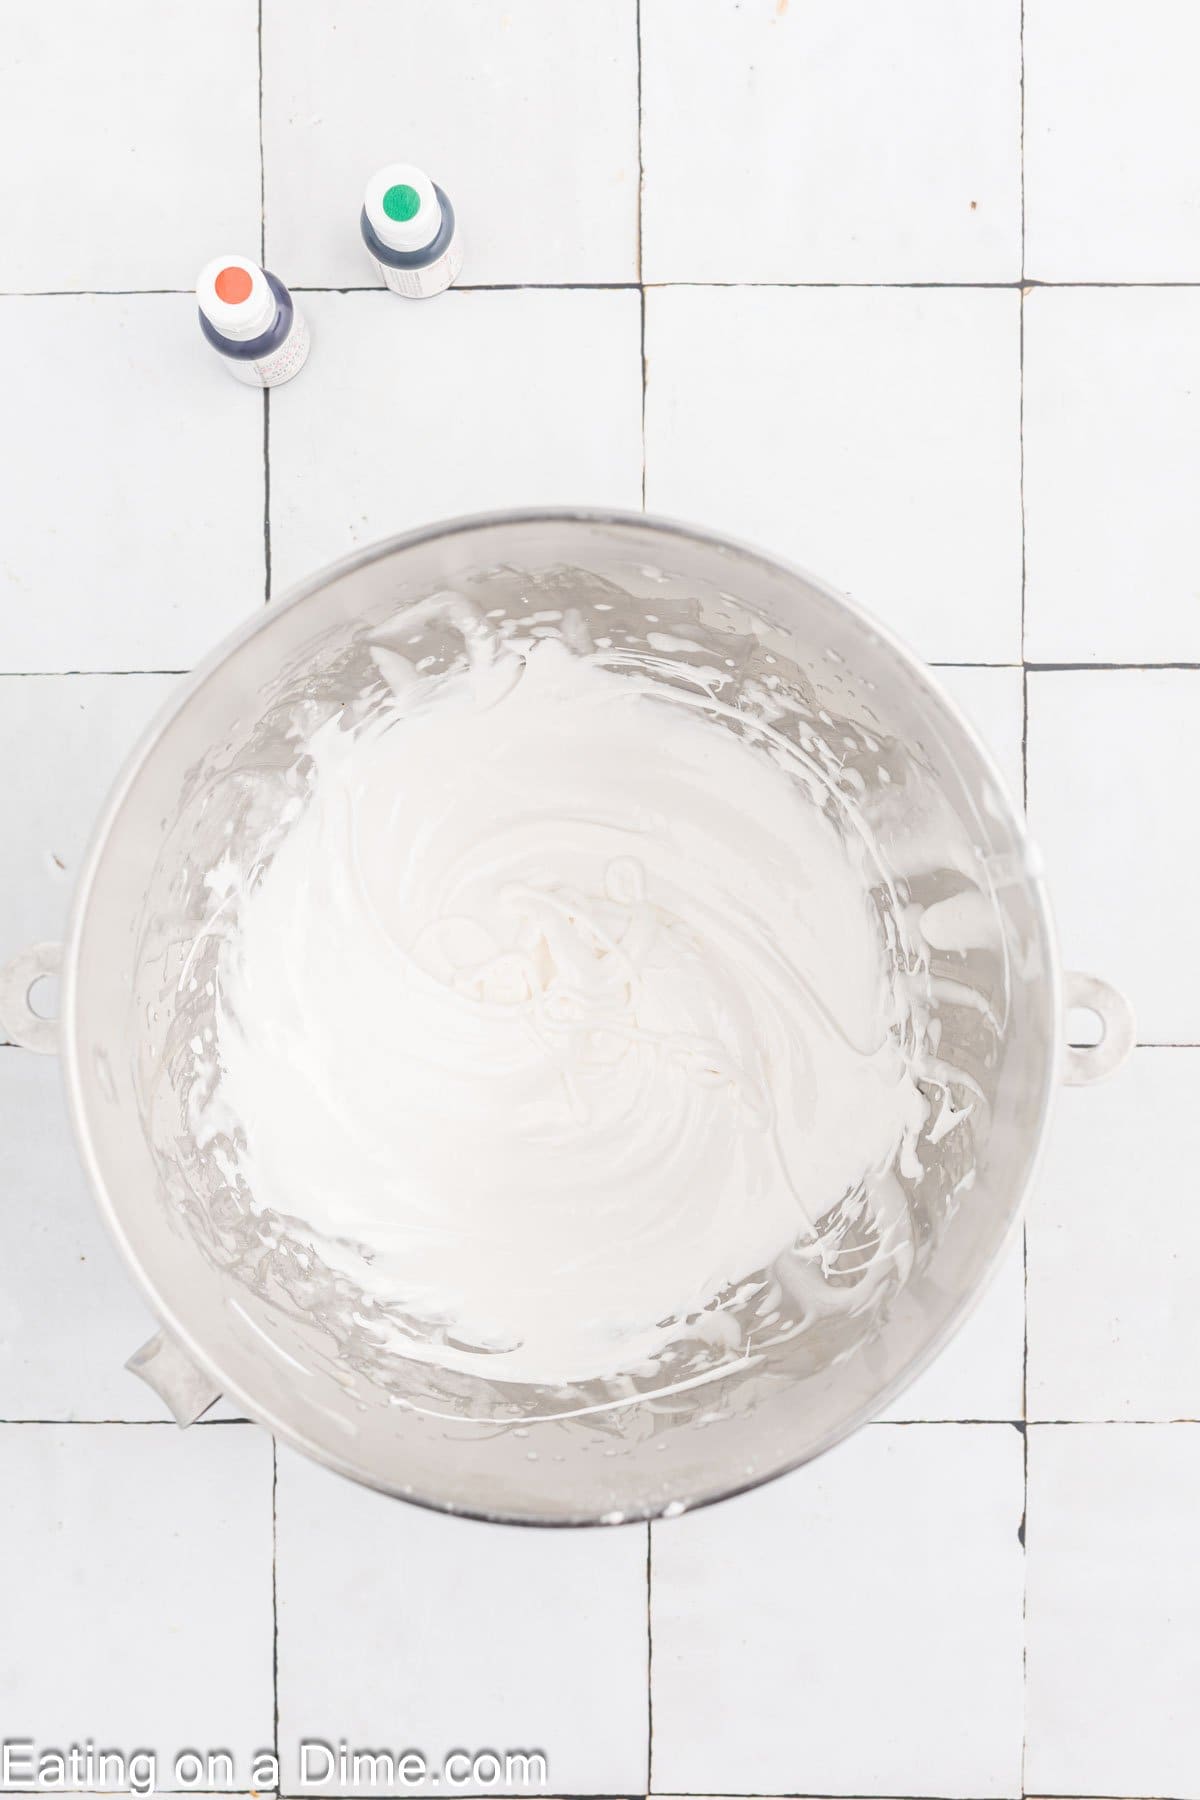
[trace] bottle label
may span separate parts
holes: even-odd
[[[461,270],[463,257],[461,235],[456,231],[445,251],[433,262],[418,268],[396,268],[373,259],[384,283],[392,291],[410,298],[430,297],[445,290],[456,280]]]
[[[266,356],[256,361],[244,361],[233,358],[227,359],[227,365],[233,374],[244,383],[262,388],[274,387],[283,383],[299,372],[307,357],[310,347],[310,337],[306,321],[299,312],[294,312],[292,328],[282,343]]]

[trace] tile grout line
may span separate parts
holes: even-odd
[[[645,512],[647,495],[646,409],[647,395],[646,325],[647,303],[643,258],[645,165],[644,160],[642,36],[641,0],[634,0],[634,21],[636,44],[637,166],[636,270],[639,299],[639,341],[641,396],[641,507]],[[652,1564],[653,1527],[651,1521],[646,1521],[645,1595],[646,1617],[646,1749],[645,1786],[647,1795],[653,1792],[653,1639],[652,1606],[653,1585]]]
[[[260,172],[260,265],[265,265],[265,165],[263,107],[263,84],[264,68],[263,45],[263,0],[257,0],[257,73],[258,137]]]
[[[647,1659],[647,1734],[646,1789],[647,1794],[653,1793],[653,1641],[652,1618],[652,1558],[653,1524],[649,1519],[646,1523],[646,1637]]]
[[[645,512],[647,487],[646,428],[647,372],[646,351],[646,291],[643,262],[644,200],[645,169],[644,164],[642,60],[641,0],[635,0],[637,128],[637,178],[636,269],[640,308],[641,416],[641,507]]]
[[[643,248],[644,180],[645,176],[644,161],[642,65],[642,37],[641,0],[635,0],[634,15],[636,62],[637,150],[637,209],[636,284],[644,291]]]
[[[278,1655],[279,1635],[277,1553],[277,1513],[278,1449],[277,1440],[272,1435],[272,1486],[271,1505],[272,1527],[272,1557],[271,1580],[272,1602],[272,1674],[273,1708],[272,1743],[277,1781],[277,1792],[282,1792],[284,1786],[280,1764],[279,1699],[279,1659]]]
[[[1021,743],[1022,811],[1028,828],[1029,781],[1028,776],[1029,675],[1026,654],[1027,562],[1025,476],[1025,325],[1026,287],[1025,62],[1025,0],[1021,0],[1019,15],[1019,130],[1020,266],[1021,279],[1018,297],[1018,488],[1021,540],[1020,587],[1020,651],[1022,667],[1022,710]],[[1027,1687],[1028,1615],[1029,1382],[1029,1255],[1028,1206],[1022,1226],[1022,1309],[1023,1317],[1021,1423],[1022,1451],[1022,1508],[1018,1535],[1022,1552],[1022,1720],[1020,1762],[1021,1794],[1026,1792],[1028,1721]]]
[[[1020,595],[1020,655],[1022,670],[1022,773],[1023,805],[1027,816],[1028,808],[1027,737],[1028,733],[1028,664],[1026,648],[1026,609],[1027,563],[1025,483],[1025,399],[1024,395],[1026,268],[1025,95],[1025,0],[1021,0],[1019,16],[1019,183],[1020,259],[1018,355],[1018,491],[1021,539]]]
[[[1022,1554],[1022,1733],[1020,1768],[1021,1794],[1027,1794],[1028,1731],[1027,1677],[1028,1651],[1028,1514],[1030,1429],[1027,1421],[1021,1428],[1022,1444],[1022,1510],[1018,1533]]]
[[[279,1445],[272,1432],[272,1749],[275,1760],[275,1791],[281,1793],[284,1782],[279,1764],[279,1504]],[[263,393],[263,604],[268,605],[272,596],[272,390],[264,386]],[[259,61],[259,265],[266,266],[266,150],[263,138],[263,0],[257,0],[257,57]]]
[[[271,1544],[272,1667],[272,1741],[277,1795],[284,1787],[280,1763],[278,1648],[279,1638],[277,1548],[278,1444],[272,1433]],[[263,473],[264,604],[269,603],[271,596],[270,445],[270,388],[263,387]],[[264,68],[263,39],[263,0],[257,0],[258,122],[260,172],[260,266],[266,266],[265,159],[263,111]]]
[[[272,551],[270,506],[271,492],[270,467],[270,388],[263,388],[263,459],[264,483],[263,528],[264,558],[264,604],[270,603],[272,587]]]
[[[619,292],[636,291],[641,284],[636,280],[583,282],[470,282],[455,281],[447,292],[447,297],[471,293],[536,291],[541,292]],[[381,283],[367,283],[346,285],[290,284],[290,292],[345,295],[356,294],[385,295],[388,291]]]
[[[1022,665],[1028,672],[1037,673],[1080,672],[1084,673],[1115,672],[1193,671],[1200,669],[1200,661],[1151,661],[1143,662],[1065,661],[1047,661],[1029,660]]]
[[[1148,662],[1056,662],[920,658],[927,669],[972,669],[1021,670],[1028,674],[1055,673],[1117,673],[1194,672],[1200,669],[1200,661]],[[183,677],[193,671],[185,668],[132,668],[92,667],[88,668],[32,669],[0,669],[0,680],[17,679],[59,679],[67,677],[104,677],[123,678],[149,676]]]
[[[1200,292],[1200,281],[1057,281],[1023,278],[1006,281],[836,281],[832,280],[714,281],[661,280],[645,282],[639,281],[454,283],[455,293],[526,291],[631,291],[643,286],[652,289],[768,289],[832,291],[840,290],[894,292],[937,290],[960,292],[1123,289],[1136,290],[1182,289]],[[171,286],[114,289],[0,290],[0,301],[48,298],[149,297],[193,295],[194,289]],[[291,292],[345,294],[387,292],[380,284],[315,284],[289,283]]]
[[[40,1417],[35,1418],[0,1418],[0,1426],[93,1427],[127,1426],[142,1429],[181,1428],[173,1418],[140,1419],[113,1417],[99,1418]],[[192,1421],[185,1429],[222,1429],[252,1426],[256,1421],[243,1417],[230,1418],[200,1418]],[[12,1045],[0,1045],[0,1048],[20,1048]]]
[[[1200,670],[1200,661],[1146,662],[1057,662],[920,658],[927,669],[973,669],[1022,670],[1025,674],[1058,673],[1116,673],[1193,672]],[[109,677],[120,678],[150,676],[182,677],[191,673],[188,668],[95,668],[29,669],[0,669],[0,680],[17,679],[60,679],[66,677]]]
[[[646,330],[646,292],[644,286],[640,290],[640,350],[641,372],[641,508],[645,513],[647,493],[646,416],[647,389]]]
[[[1020,582],[1020,622],[1019,626],[1021,667],[1026,670],[1029,666],[1026,654],[1027,567],[1025,477],[1025,398],[1024,394],[1025,332],[1025,314],[1026,294],[1023,287],[1019,294],[1018,339],[1018,497],[1021,538]]]
[[[869,1419],[859,1429],[865,1431],[919,1428],[966,1427],[996,1428],[1009,1426],[1017,1430],[1052,1428],[1078,1429],[1100,1427],[1159,1428],[1169,1426],[1200,1426],[1200,1417],[1174,1416],[1167,1418],[1051,1418],[953,1417],[943,1416]],[[33,1427],[68,1428],[127,1427],[142,1429],[180,1430],[174,1419],[88,1418],[63,1417],[0,1417],[0,1427]],[[262,1428],[252,1418],[198,1419],[188,1429]]]
[[[270,388],[263,387],[263,455],[264,479],[263,524],[264,554],[264,604],[270,603],[272,580],[272,559],[270,505]],[[257,0],[258,130],[260,172],[260,265],[266,266],[265,157],[263,111],[264,73],[263,32],[263,0]]]

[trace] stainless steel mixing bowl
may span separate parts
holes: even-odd
[[[607,513],[543,512],[470,518],[403,535],[348,558],[264,610],[183,682],[118,779],[85,864],[64,952],[60,1026],[41,1021],[28,1005],[31,984],[60,960],[54,945],[20,955],[0,980],[0,1013],[10,1036],[34,1049],[60,1048],[79,1150],[110,1227],[164,1328],[133,1360],[185,1423],[222,1391],[264,1425],[321,1462],[374,1487],[449,1511],[518,1522],[591,1523],[670,1515],[757,1484],[816,1455],[887,1405],[948,1340],[988,1277],[1015,1226],[1042,1148],[1055,1085],[1108,1073],[1133,1042],[1128,1009],[1102,982],[1060,974],[1045,893],[1022,823],[978,740],[926,669],[872,620],[811,578],[750,550],[675,524]],[[203,952],[202,870],[270,799],[272,776],[295,751],[296,706],[322,717],[368,676],[367,646],[416,602],[449,587],[496,616],[552,607],[590,634],[635,647],[656,631],[678,634],[727,671],[735,708],[784,684],[799,706],[778,729],[826,731],[847,746],[845,778],[865,793],[898,790],[884,849],[912,878],[914,903],[949,892],[968,875],[988,889],[1000,927],[994,948],[945,965],[986,993],[993,1026],[983,1031],[977,1006],[943,1009],[943,1052],[971,1070],[986,1099],[971,1127],[969,1172],[961,1149],[910,1194],[917,1261],[868,1316],[798,1331],[706,1379],[665,1392],[647,1375],[554,1393],[449,1376],[386,1354],[345,1288],[294,1245],[268,1236],[190,1144],[181,1044],[196,1028],[196,1003],[178,972]],[[1098,1046],[1068,1050],[1062,1023],[1068,1004],[1099,1012],[1105,1032]],[[442,668],[462,649],[428,627],[419,651]],[[956,848],[944,867],[922,847],[950,833]]]

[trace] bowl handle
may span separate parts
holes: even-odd
[[[1135,1044],[1135,1023],[1131,1005],[1119,991],[1098,977],[1068,970],[1063,977],[1064,1004],[1067,1016],[1076,1009],[1091,1011],[1100,1021],[1101,1033],[1097,1043],[1084,1046],[1069,1045],[1065,1048],[1062,1077],[1066,1085],[1083,1086],[1104,1079],[1116,1071],[1127,1059]]]
[[[54,1054],[58,1048],[59,1020],[45,1017],[34,1010],[29,1000],[35,984],[44,977],[58,977],[62,961],[62,945],[55,942],[45,942],[28,947],[0,969],[0,1033],[18,1046],[40,1054]]]
[[[134,1353],[125,1364],[126,1369],[143,1379],[165,1403],[181,1428],[193,1423],[220,1398],[221,1390],[166,1331],[160,1330]]]

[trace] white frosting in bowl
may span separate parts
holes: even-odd
[[[550,636],[506,646],[475,629],[469,666],[427,679],[392,649],[376,653],[390,696],[366,715],[327,718],[306,742],[306,787],[269,860],[248,880],[225,868],[209,877],[221,923],[215,1076],[198,1107],[197,1135],[232,1134],[242,1186],[395,1315],[398,1352],[497,1379],[558,1385],[643,1369],[685,1335],[719,1341],[729,1292],[788,1252],[820,1274],[846,1221],[867,1221],[878,1260],[911,1254],[896,1167],[917,1173],[914,1144],[929,1115],[924,1033],[931,991],[921,951],[896,940],[903,914],[867,831],[809,760],[771,732],[722,723],[694,681],[672,685]]]

